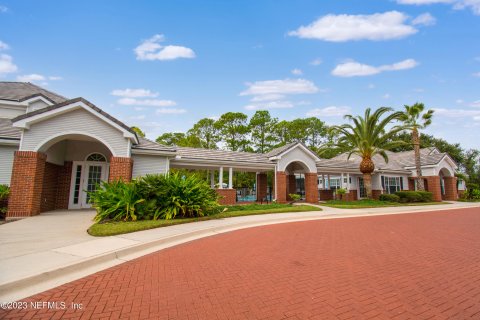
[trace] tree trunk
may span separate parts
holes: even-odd
[[[414,150],[415,162],[417,178],[416,177],[417,183],[417,189],[420,191],[424,191],[425,187],[424,186],[424,181],[422,177],[421,165],[420,152],[420,142],[418,130],[415,127],[412,132],[412,141],[414,146]]]
[[[364,157],[361,162],[360,165],[360,170],[363,174],[364,185],[368,199],[372,199],[372,172],[374,171],[375,167],[374,163],[370,157]]]

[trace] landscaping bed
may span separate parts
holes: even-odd
[[[154,220],[145,220],[129,221],[111,222],[95,223],[88,229],[88,233],[93,236],[111,236],[156,228],[207,220],[228,218],[233,217],[253,215],[268,214],[292,212],[321,211],[320,208],[307,205],[274,204],[273,204],[249,204],[245,205],[221,206],[221,212],[201,217],[187,218],[181,218],[165,220],[164,219]]]

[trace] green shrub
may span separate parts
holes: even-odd
[[[5,216],[8,210],[8,206],[7,208],[8,202],[8,197],[10,193],[10,189],[8,185],[0,185],[0,217],[2,220]]]
[[[380,201],[393,202],[400,202],[400,197],[398,195],[394,194],[381,194],[379,198]]]
[[[100,186],[94,192],[90,192],[90,201],[97,212],[94,220],[98,222],[111,220],[116,221],[136,221],[140,216],[145,214],[145,206],[140,208],[141,203],[146,201],[140,194],[138,191],[136,182],[124,182],[121,180],[110,182],[102,182]]]
[[[347,190],[342,188],[340,188],[336,190],[336,194],[341,195],[342,195],[346,194]]]
[[[297,194],[289,194],[289,196],[292,200],[292,202],[295,202],[301,199],[301,196]]]
[[[396,195],[400,198],[400,202],[404,203],[423,202],[428,202],[432,201],[433,195],[431,192],[421,191],[399,191],[394,194]]]
[[[480,200],[480,189],[468,189],[466,193],[466,199],[471,200]]]

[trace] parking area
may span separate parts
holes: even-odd
[[[0,319],[225,319],[480,319],[480,208],[471,208],[420,213],[297,222],[245,229],[202,239],[160,251],[103,271],[26,299],[27,308],[22,310],[0,310]],[[59,302],[55,305],[34,308],[29,302]]]

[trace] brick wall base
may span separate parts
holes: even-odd
[[[287,191],[287,181],[285,172],[280,171],[276,171],[276,189],[277,187],[276,194],[276,202],[279,203],[287,203],[287,197],[286,199]]]
[[[322,201],[333,200],[334,198],[333,190],[319,190],[320,196],[320,200]]]
[[[257,194],[257,201],[261,201],[265,198],[267,197],[267,175],[264,173],[259,173],[257,176],[256,188]]]
[[[224,205],[234,205],[236,202],[236,189],[216,189],[216,192],[220,195],[219,204]]]
[[[381,194],[383,193],[382,190],[372,190],[372,198],[376,200],[379,200]]]
[[[43,182],[46,159],[46,155],[42,153],[29,151],[16,151],[14,155],[11,183],[11,191],[9,201],[9,206],[6,219],[10,219],[21,218],[36,215],[41,212],[41,205]]]
[[[287,201],[292,201],[291,196],[290,198],[289,194],[295,194],[296,192],[296,179],[295,175],[286,175],[287,185],[286,197]]]
[[[122,180],[126,182],[131,181],[132,177],[133,163],[133,159],[128,157],[116,157],[112,156],[110,161],[109,182],[117,180]]]
[[[68,209],[69,200],[70,194],[71,179],[72,171],[72,161],[68,161],[63,164],[65,165],[59,167],[57,177],[57,189],[56,196],[55,209]]]
[[[305,199],[307,203],[318,203],[319,199],[318,188],[318,174],[316,173],[306,173],[304,174],[305,178],[305,195],[306,199]]]
[[[41,201],[41,208],[40,212],[44,212],[49,211],[56,209],[56,202],[58,174],[60,170],[61,166],[46,162],[45,167],[43,181]]]
[[[347,193],[343,195],[343,199],[346,201],[354,201],[358,200],[357,194],[357,190],[352,190],[352,189],[347,192]]]

